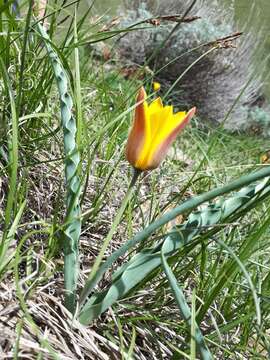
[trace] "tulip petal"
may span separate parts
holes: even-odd
[[[134,165],[136,168],[140,169],[144,169],[146,165],[145,161],[150,150],[152,145],[153,133],[155,133],[156,129],[159,125],[159,118],[158,116],[163,109],[163,106],[161,98],[157,98],[144,110],[146,110],[144,114],[145,115],[144,122],[145,127],[144,128],[145,133],[144,134],[144,138],[139,150],[136,154],[136,161]],[[156,119],[155,124],[151,122],[151,118],[154,113],[155,121]],[[136,143],[137,145],[137,140]]]
[[[167,129],[161,135],[161,137],[159,133],[159,139],[157,139],[152,147],[151,151],[148,155],[147,164],[147,169],[153,169],[159,166],[159,165],[167,153],[168,149],[179,133],[187,124],[194,115],[197,109],[194,107],[183,117],[183,113],[178,113],[172,116],[174,117],[173,121],[178,120],[178,124],[168,133],[167,133],[166,137],[164,136]],[[158,141],[160,141],[159,143],[158,145]]]
[[[145,137],[145,141],[136,162],[135,167],[139,169],[144,170],[148,168],[148,163],[149,155],[155,147],[155,140],[162,131],[162,129],[166,123],[166,120],[172,116],[172,110],[173,110],[171,106],[167,106],[163,107],[162,103],[160,98],[158,98],[149,105],[148,110],[147,123],[149,126],[149,135]]]
[[[149,113],[154,113],[158,111],[162,110],[163,106],[162,101],[160,97],[159,97],[152,101],[152,102],[149,106]]]
[[[141,87],[138,93],[136,101],[138,104],[135,109],[135,113],[133,125],[129,135],[127,144],[126,149],[126,157],[129,162],[134,166],[141,150],[146,139],[147,134],[149,134],[149,125],[147,121],[147,117],[148,105],[146,101],[147,95],[143,87]]]
[[[173,111],[173,107],[171,106],[167,106],[163,107],[162,102],[160,98],[158,98],[152,102],[149,107],[149,111],[148,111],[150,127],[151,135],[151,148],[153,144],[153,141],[158,133],[159,133],[164,126],[166,122],[166,119],[171,115]]]

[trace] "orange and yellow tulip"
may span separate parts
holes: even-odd
[[[196,112],[196,108],[194,107],[186,113],[187,112],[178,112],[174,114],[172,106],[163,106],[160,96],[149,104],[146,102],[147,95],[143,87],[139,91],[137,97],[137,105],[135,109],[135,114],[132,128],[129,134],[126,150],[126,157],[129,162],[135,169],[143,171],[157,168],[167,153],[168,149],[179,133],[186,125]]]

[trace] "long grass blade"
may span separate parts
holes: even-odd
[[[244,244],[242,249],[240,249],[239,254],[237,259],[234,259],[226,264],[225,266],[221,268],[218,274],[218,280],[208,296],[207,301],[203,305],[198,314],[197,317],[198,322],[201,322],[207,311],[209,307],[213,302],[220,292],[226,283],[226,281],[234,276],[237,270],[237,265],[239,268],[238,262],[240,261],[242,263],[251,256],[254,248],[258,242],[262,235],[264,235],[266,231],[268,231],[270,224],[270,218],[268,218],[256,232],[251,234]],[[254,298],[254,291],[253,294],[253,298],[256,305],[257,315],[257,321],[260,320],[257,297]]]
[[[20,111],[22,99],[23,90],[24,74],[26,57],[27,45],[29,38],[30,25],[32,14],[34,2],[34,0],[29,0],[28,10],[26,20],[24,32],[23,42],[21,60],[20,70],[19,77],[19,84],[17,100],[16,104],[17,108],[18,115],[20,115]]]
[[[191,318],[191,330],[190,349],[190,354],[191,360],[196,360],[196,331],[198,327],[197,328],[196,317],[196,296],[195,289],[193,289],[192,296]],[[181,288],[180,289],[181,291]]]
[[[18,166],[18,115],[16,110],[15,99],[8,73],[1,57],[0,59],[0,67],[3,78],[6,91],[9,97],[11,114],[11,129],[9,143],[9,149],[10,147],[9,156],[9,171],[10,175],[9,184],[9,188],[6,207],[5,212],[5,225],[4,242],[5,238],[6,231],[12,219],[13,209],[13,205],[15,201],[16,197],[17,178]],[[2,251],[2,245],[0,248],[0,254]]]
[[[188,305],[182,290],[177,281],[170,267],[169,266],[162,250],[161,253],[161,257],[162,265],[170,286],[172,292],[177,305],[182,316],[187,323],[190,328],[192,325],[191,318],[192,320],[192,314],[190,309]],[[201,358],[204,360],[209,360],[213,359],[213,358],[206,344],[203,336],[198,326],[194,319],[194,326],[195,328],[194,335],[196,343],[200,352]]]
[[[24,210],[26,203],[26,201],[24,201],[19,208],[14,220],[12,224],[9,229],[5,238],[3,238],[3,243],[1,244],[0,261],[0,278],[10,260],[13,255],[13,253],[11,256],[7,256],[8,248],[9,250],[9,245],[13,242],[18,226]]]

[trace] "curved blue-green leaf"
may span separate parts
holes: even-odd
[[[79,200],[81,189],[81,182],[78,174],[80,163],[80,156],[76,140],[77,128],[76,120],[73,115],[73,103],[72,98],[69,93],[69,86],[67,74],[58,55],[52,46],[51,41],[44,28],[39,22],[37,28],[45,44],[51,63],[54,72],[55,78],[57,84],[60,101],[61,118],[64,137],[65,163],[65,172],[67,193],[66,200],[66,204],[67,208],[64,229],[63,249],[64,251],[64,268],[65,298],[66,307],[72,312],[75,310],[77,282],[79,270],[79,261],[78,246],[81,230],[80,205]]]
[[[104,291],[92,295],[83,307],[79,315],[79,319],[83,324],[87,324],[96,318],[110,307],[118,300],[126,296],[130,291],[147,277],[152,272],[161,266],[161,247],[165,258],[175,255],[180,248],[189,243],[197,235],[207,228],[222,222],[229,216],[235,213],[236,211],[241,210],[248,206],[253,202],[257,201],[270,193],[270,178],[266,178],[259,183],[245,187],[227,199],[220,199],[210,205],[202,207],[201,209],[190,214],[185,223],[179,226],[174,227],[171,232],[165,239],[152,248],[145,249],[131,258],[128,262],[119,268],[112,277],[112,283],[110,287]]]

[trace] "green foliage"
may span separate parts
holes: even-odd
[[[249,206],[253,202],[257,203],[259,201],[258,196],[264,198],[265,194],[269,195],[269,182],[268,178],[257,185],[244,188],[230,198],[225,200],[222,199],[200,211],[193,212],[188,218],[185,224],[172,229],[170,234],[163,241],[156,244],[153,248],[145,249],[120,268],[113,277],[113,284],[109,289],[100,294],[95,294],[83,305],[84,299],[82,299],[82,308],[80,318],[83,323],[89,323],[97,317],[119,299],[123,298],[126,295],[141,282],[148,277],[148,275],[159,267],[162,261],[162,256],[169,257],[175,256],[180,248],[189,244],[193,239],[207,228],[229,220],[230,215],[237,219],[237,216],[242,216],[243,208]],[[115,260],[139,241],[148,236],[160,225],[172,220],[181,213],[182,208],[189,207],[189,202],[192,210],[197,200],[199,204],[205,202],[206,194],[194,198],[178,208],[174,209],[171,213],[165,214],[162,218],[151,224],[133,239],[125,244],[110,257],[104,265],[99,274],[99,278],[109,267]],[[270,168],[259,172],[263,177],[269,175]],[[209,194],[209,199],[213,198],[217,196],[217,191],[213,190]],[[240,181],[242,180],[241,184],[250,181],[248,177],[244,176]],[[222,188],[218,190],[218,194],[227,192],[227,184],[226,190]],[[92,290],[98,279],[92,283],[88,293]],[[230,188],[237,186],[239,180],[236,180]]]

